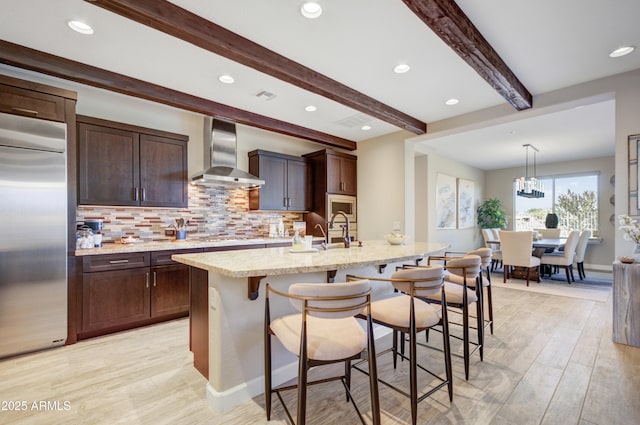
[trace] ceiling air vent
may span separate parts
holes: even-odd
[[[336,122],[339,124],[346,127],[351,128],[361,127],[363,125],[372,122],[374,119],[364,114],[355,114],[357,115],[350,116]]]
[[[271,100],[275,98],[277,96],[273,93],[265,90],[260,90],[256,95],[257,98],[264,100]]]

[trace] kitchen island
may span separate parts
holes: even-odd
[[[308,252],[291,252],[290,247],[174,255],[171,259],[190,266],[191,285],[190,346],[194,356],[194,366],[208,379],[207,396],[211,406],[218,411],[225,411],[264,392],[263,350],[264,289],[259,286],[267,282],[275,288],[285,292],[292,283],[344,281],[346,274],[376,277],[391,276],[397,265],[413,263],[430,255],[441,254],[449,245],[438,243],[416,243],[392,246],[384,241],[365,241],[361,247],[354,244],[349,249],[341,248]],[[297,376],[297,359],[277,343],[273,344],[273,381],[276,386]],[[275,317],[295,312],[288,300],[277,297],[271,300],[271,315]],[[390,291],[388,284],[378,282],[374,284],[374,297]]]

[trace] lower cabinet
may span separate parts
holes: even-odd
[[[151,269],[152,277],[150,312],[151,317],[159,317],[167,315],[182,314],[188,315],[189,309],[189,267],[185,265],[178,265],[155,267]]]
[[[82,298],[82,323],[81,330],[85,332],[125,325],[145,320],[150,317],[150,284],[149,267],[141,268],[91,273],[83,273]]]
[[[79,338],[85,338],[181,317],[189,316],[189,267],[172,261],[170,255],[178,253],[202,252],[202,249],[165,251],[124,254],[113,254],[83,257],[81,297],[81,309],[79,329]]]

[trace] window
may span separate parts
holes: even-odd
[[[596,236],[598,229],[598,185],[599,175],[595,173],[588,174],[568,175],[554,177],[540,178],[544,185],[545,191],[545,198],[526,198],[517,196],[514,182],[515,214],[515,230],[531,230],[539,228],[545,228],[545,221],[547,213],[557,213],[559,220],[558,226],[561,230],[561,236],[567,236],[569,231],[573,229],[581,230],[591,229]]]

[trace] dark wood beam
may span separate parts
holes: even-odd
[[[85,0],[91,3],[137,22],[151,27],[202,48],[304,89],[322,96],[416,134],[426,134],[426,124],[408,115],[296,62],[165,0]]]
[[[532,96],[526,88],[506,64],[455,2],[454,0],[402,0],[406,5],[434,32],[447,44],[504,98],[518,110],[532,108]]]
[[[178,108],[225,119],[238,123],[308,140],[329,146],[350,150],[356,150],[356,143],[353,141],[236,108],[116,73],[8,42],[0,39],[0,62],[22,68],[80,83],[171,106]]]

